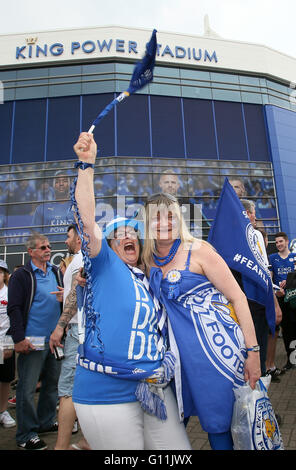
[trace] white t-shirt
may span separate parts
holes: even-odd
[[[71,262],[68,266],[65,272],[64,277],[64,288],[63,303],[65,306],[65,301],[71,289],[72,279],[74,274],[77,274],[79,270],[83,265],[83,257],[81,251],[80,251],[76,254],[75,254]],[[78,322],[77,313],[72,317],[72,318],[69,323],[76,323]]]
[[[6,335],[6,333],[10,326],[10,321],[7,313],[8,289],[5,283],[2,289],[0,289],[0,338]]]

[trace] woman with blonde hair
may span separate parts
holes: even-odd
[[[155,294],[165,307],[167,312],[169,337],[171,348],[177,359],[175,378],[176,392],[180,415],[184,417],[198,416],[204,430],[208,433],[212,449],[233,449],[230,429],[234,397],[233,388],[239,386],[248,381],[253,389],[260,376],[260,361],[255,331],[245,295],[241,290],[225,262],[209,243],[192,237],[187,228],[177,200],[173,195],[161,193],[151,196],[147,201],[145,208],[145,225],[146,229],[143,253],[143,260],[150,278],[150,284]]]

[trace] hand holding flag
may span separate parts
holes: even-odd
[[[130,81],[129,88],[121,94],[105,107],[103,111],[99,114],[93,122],[88,132],[88,133],[92,133],[96,125],[112,110],[114,106],[121,102],[127,97],[139,90],[152,81],[153,77],[153,68],[154,70],[156,52],[157,44],[156,34],[157,30],[154,29],[151,37],[149,42],[146,47],[146,51],[144,56],[141,62],[137,63],[133,71],[132,77]]]
[[[210,230],[208,240],[216,249],[228,265],[230,269],[233,269],[241,273],[246,297],[265,306],[267,322],[273,334],[275,330],[275,312],[272,280],[262,252],[266,247],[261,247],[258,238],[258,232],[252,226],[244,208],[229,181],[226,177],[217,207],[216,216]]]

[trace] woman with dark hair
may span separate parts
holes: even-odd
[[[253,389],[260,375],[259,347],[257,343],[254,327],[245,295],[240,289],[227,265],[209,243],[196,239],[189,233],[176,198],[169,194],[156,194],[149,198],[145,207],[145,219],[146,229],[143,253],[143,261],[150,275],[150,284],[156,296],[165,306],[169,321],[169,339],[172,351],[178,359],[175,376],[176,390],[180,414],[184,413],[185,417],[198,416],[204,430],[208,433],[210,443],[213,449],[232,449],[233,445],[230,431],[234,398],[233,388],[242,385],[247,379]]]

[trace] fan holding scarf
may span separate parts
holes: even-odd
[[[73,394],[73,400],[77,415],[84,435],[92,449],[191,449],[183,423],[179,419],[175,398],[170,388],[169,381],[172,376],[174,359],[166,350],[165,322],[158,303],[151,295],[143,274],[137,267],[140,253],[139,228],[136,221],[120,218],[110,222],[104,235],[95,221],[94,166],[97,153],[97,147],[92,134],[82,133],[74,147],[78,160],[78,175],[75,188],[75,196],[76,214],[80,230],[82,230],[84,263],[87,285],[85,289],[87,301],[84,307],[85,339],[79,351]]]

